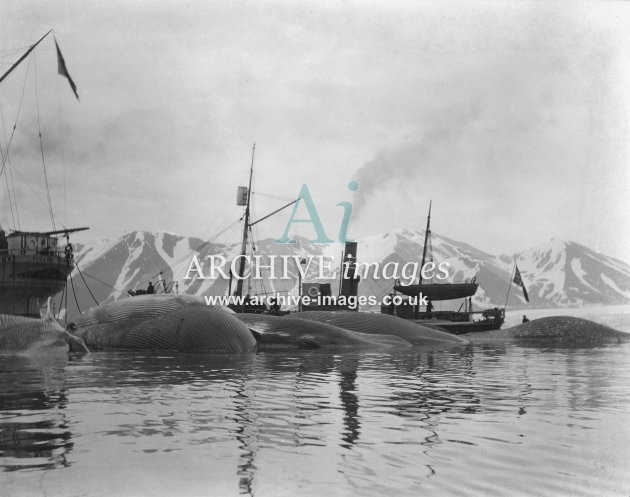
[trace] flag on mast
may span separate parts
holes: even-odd
[[[517,266],[515,264],[515,271],[514,275],[513,282],[514,283],[520,286],[523,292],[526,301],[529,302],[529,297],[519,270]]]
[[[78,101],[80,101],[77,91],[77,87],[68,72],[64,58],[57,43],[55,38],[55,44],[57,53],[58,67],[58,74],[63,76],[67,79],[74,94]]]

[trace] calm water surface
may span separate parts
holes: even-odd
[[[551,349],[498,344],[432,352],[415,350],[394,354],[321,353],[307,352],[217,356],[94,353],[88,356],[35,361],[22,358],[0,358],[0,496],[29,495],[70,496],[255,495],[484,495],[630,495],[630,344],[584,349]]]

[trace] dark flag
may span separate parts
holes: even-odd
[[[515,266],[515,272],[513,280],[513,282],[521,287],[525,298],[528,303],[529,301],[529,297],[519,270],[517,266]]]
[[[58,74],[64,76],[68,81],[74,94],[79,102],[79,97],[77,92],[77,88],[68,71],[66,65],[65,61],[58,45],[55,38],[55,43],[56,47],[58,63]]]

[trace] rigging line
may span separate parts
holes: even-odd
[[[16,226],[15,219],[13,205],[13,203],[11,197],[11,192],[9,186],[8,178],[8,174],[7,174],[5,175],[4,175],[8,196],[11,215],[13,223],[13,229],[15,229],[15,224]]]
[[[218,223],[215,231],[211,233],[208,237],[209,240],[215,239],[237,223],[239,221],[234,221],[226,225],[230,219],[233,219],[237,216],[232,212],[227,212],[223,218],[220,223]]]
[[[34,44],[14,63],[9,70],[6,71],[0,78],[1,83],[14,69],[18,67],[18,66],[41,42],[51,31],[52,33],[52,29],[45,34]]]
[[[10,210],[11,212],[11,216],[13,223],[13,229],[15,229],[15,219],[13,205],[10,188],[9,187],[8,176],[8,172],[4,177],[7,190],[8,197]],[[0,157],[3,153],[3,148],[1,140],[0,143]]]
[[[5,175],[5,179],[7,186],[8,197],[11,210],[11,215],[13,222],[13,229],[20,229],[19,211],[16,194],[11,161],[9,156],[7,154],[7,163],[9,167]],[[6,125],[5,126],[4,110],[0,101],[0,120],[2,120],[4,141],[7,142]],[[3,156],[3,150],[2,143],[0,143],[0,156]],[[9,187],[8,180],[9,173],[11,176],[11,187]],[[14,214],[14,210],[13,205],[15,205],[15,216]],[[17,226],[16,223],[16,218],[17,220]]]
[[[47,207],[45,202],[40,198],[41,196],[39,192],[35,190],[35,189],[26,179],[19,170],[14,167],[10,169],[10,170],[12,174],[14,170],[20,177],[24,182],[25,185],[32,191],[35,196],[35,198],[43,205],[41,206]]]
[[[385,288],[381,287],[378,287],[376,288],[380,290],[380,293],[377,294],[374,290],[372,287],[373,294],[377,297],[377,299],[383,300],[382,299],[387,293],[389,293],[389,290],[386,286]]]
[[[2,121],[4,141],[8,143],[6,131],[6,124],[4,114],[4,108],[1,101],[0,102],[0,120]],[[0,156],[3,156],[5,154],[0,153]],[[2,152],[1,146],[0,148],[0,152]]]
[[[232,241],[238,238],[238,232],[240,232],[240,219],[236,219],[218,233],[214,234],[206,243],[215,243],[221,245],[230,246],[236,242]],[[230,233],[225,241],[221,242],[220,236],[221,237],[227,233]]]
[[[83,272],[85,275],[104,285],[113,290],[117,289],[113,286],[88,273],[87,272]]]
[[[14,179],[14,173],[13,175],[14,168],[12,165],[10,159],[9,161],[9,171],[11,178],[11,187],[13,194],[13,201],[15,206],[17,223],[18,230],[22,229],[21,228],[21,224],[19,216],[19,208],[18,206],[16,193]]]
[[[217,238],[233,227],[240,222],[240,219],[234,221],[224,229],[212,237],[216,239]],[[210,240],[205,241],[193,249],[191,252],[197,252],[209,244],[212,243],[212,239],[208,239]],[[181,262],[185,257],[188,257],[189,253],[183,258],[177,262]]]
[[[207,224],[202,231],[205,233],[215,229],[219,229],[224,222],[237,216],[238,209],[229,202],[225,201],[220,203],[220,207],[216,208],[210,207],[209,208],[213,215],[208,217],[208,220]],[[202,210],[205,211],[205,206],[201,206]]]
[[[10,148],[13,139],[20,113],[23,101],[27,79],[30,68],[30,58],[29,58],[26,72],[23,84],[21,97],[17,111],[15,120],[9,141],[7,143],[6,147],[6,151],[2,159],[2,166],[0,169],[0,177],[5,169],[6,161],[8,160]]]
[[[97,300],[94,296],[92,292],[84,278],[82,273],[79,267],[77,262],[75,260],[75,266],[81,277],[81,278],[85,285],[87,289],[97,306],[100,306],[99,302]]]
[[[26,45],[24,46],[16,47],[11,49],[7,49],[0,51],[0,60],[5,59],[9,59],[9,62],[0,62],[0,65],[7,66],[13,63],[15,55],[22,53],[30,47],[30,45]]]
[[[374,282],[369,279],[370,278],[365,278],[364,282],[367,282],[368,285],[371,293],[372,295],[376,295],[375,289],[374,286]]]
[[[175,267],[181,263],[185,259],[191,255],[189,253],[198,252],[205,247],[211,243],[213,243],[211,239],[201,243],[184,256],[176,261],[175,262],[173,267]],[[236,220],[231,223],[224,229],[215,235],[213,238],[217,238],[227,231],[232,228],[237,224],[238,224],[240,220]]]
[[[160,255],[157,249],[157,245],[153,245],[153,250],[149,250],[147,255],[150,263],[151,263],[153,268],[159,268],[160,266],[164,261]]]
[[[302,197],[298,197],[298,198],[293,200],[289,203],[277,209],[263,217],[249,224],[251,226],[255,225],[279,212],[301,200]]]
[[[258,250],[257,246],[258,242],[258,228],[255,235],[252,225],[250,223],[249,230],[252,242],[251,243],[251,254],[253,259],[255,255],[258,255]],[[266,294],[267,292],[264,278],[260,278],[260,286],[262,289],[263,294]],[[253,268],[254,264],[254,260],[252,260],[252,268],[256,271],[260,270],[257,268]],[[254,282],[251,286],[255,289],[254,285],[255,283],[255,279]],[[261,274],[262,277],[262,271]]]
[[[388,284],[385,284],[385,286],[380,286],[379,282],[371,279],[367,278],[367,273],[365,273],[366,278],[361,281],[367,282],[371,292],[377,299],[382,299],[390,290]]]
[[[287,202],[285,201],[290,201],[294,199],[291,197],[286,197],[278,195],[269,194],[252,191],[252,195],[253,195],[275,199],[281,200]]]
[[[193,248],[186,254],[177,260],[173,261],[170,265],[168,264],[164,267],[162,267],[161,271],[169,270],[173,273],[172,276],[173,280],[176,280],[174,271],[172,270],[180,265],[185,259],[189,257],[196,252],[198,253],[199,251],[211,243],[212,243],[212,240],[208,240],[203,242],[197,246]],[[231,228],[235,225],[239,223],[239,220],[236,220],[220,232],[214,236],[214,238],[218,237]],[[113,289],[115,288],[99,280],[97,280]],[[148,280],[138,282],[141,283],[146,283]],[[154,264],[155,267],[159,267],[159,264]]]
[[[63,218],[68,225],[68,217],[66,188],[67,185],[66,180],[66,171],[67,167],[66,160],[64,131],[64,122],[63,120],[60,102],[59,84],[60,78],[55,78],[56,83],[57,103],[57,109],[59,128],[59,134],[61,143],[62,161],[63,202],[64,211],[63,214]]]
[[[13,57],[17,54],[23,53],[24,51],[28,49],[32,45],[23,45],[25,46],[21,46],[12,48],[8,48],[0,51],[0,59],[7,58],[11,57],[11,64],[13,61]],[[4,63],[4,65],[8,65],[8,63]]]
[[[69,293],[68,288],[68,279],[66,279],[65,290],[65,304],[64,308],[66,309],[66,324],[68,320],[68,318],[67,320],[68,312],[68,297]]]
[[[59,306],[59,311],[57,314],[57,318],[58,320],[60,315],[62,308],[63,310],[63,302],[65,291],[67,286],[67,282],[66,282],[62,291]]]
[[[248,251],[251,260],[253,257],[257,251],[256,243],[257,243],[254,237],[251,225],[247,225],[247,229],[251,240],[249,244],[249,252],[246,248],[246,255]],[[250,263],[250,271],[249,276],[247,279],[247,285],[248,293],[251,294],[253,290],[254,286],[254,281],[251,270],[254,269],[254,264],[253,259]]]
[[[64,307],[63,306],[64,300],[64,296],[66,292],[68,283],[68,278],[66,278],[64,285],[64,287],[61,294],[61,297],[59,305],[59,309],[58,318],[61,312],[61,311]],[[68,274],[69,264],[68,260],[67,262],[66,260],[66,274]],[[66,310],[66,324],[67,322],[67,308]]]
[[[74,297],[77,308],[80,314],[82,315],[82,312],[79,305],[78,298],[77,298],[74,285],[73,280],[74,279],[70,278],[70,281]]]
[[[41,129],[40,118],[40,112],[38,94],[37,71],[37,67],[36,56],[37,55],[33,54],[34,65],[35,81],[35,93],[37,112],[37,117],[38,131],[42,164],[44,175],[48,204],[49,211],[51,219],[53,230],[57,230],[56,229],[53,211],[50,194],[50,190],[46,168]]]

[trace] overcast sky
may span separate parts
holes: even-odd
[[[22,229],[49,229],[37,132],[37,100],[54,210],[60,223],[92,227],[86,239],[115,237],[132,230],[165,230],[206,239],[241,215],[235,204],[236,187],[247,182],[252,143],[256,141],[255,218],[276,208],[308,184],[329,236],[336,239],[342,214],[338,202],[349,201],[355,206],[348,234],[355,238],[400,227],[423,228],[429,199],[433,201],[433,230],[495,254],[512,253],[555,237],[575,241],[627,261],[630,244],[630,61],[630,5],[625,2],[316,2],[122,1],[40,2],[3,0],[0,4],[0,69],[6,69],[22,51],[52,27],[81,98],[78,104],[66,82],[57,77],[53,40],[45,40],[31,59],[0,85],[0,102],[7,135],[11,132],[25,80],[24,100],[11,150],[11,169],[18,194]],[[281,236],[289,211],[257,226],[259,236]],[[12,226],[3,177],[0,186],[0,224]],[[302,225],[296,233],[310,237],[313,232]],[[346,188],[351,179],[359,182],[355,193]]]

